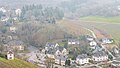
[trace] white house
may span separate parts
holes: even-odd
[[[58,55],[56,56],[60,55],[64,55],[64,56],[68,54],[68,53],[67,49],[63,48],[62,50],[58,49],[55,53],[55,55]]]
[[[81,65],[89,63],[90,58],[85,54],[81,54],[83,55],[78,55],[76,59],[76,63]]]
[[[91,49],[95,49],[97,45],[97,42],[95,41],[91,41],[89,44]]]
[[[113,47],[115,48],[112,48],[112,52],[116,54],[120,53],[119,52],[119,49],[117,47]]]
[[[92,41],[88,44],[91,46],[96,46],[98,44],[96,43],[98,42]]]
[[[108,55],[104,52],[97,52],[92,55],[92,60],[95,62],[107,61],[108,59]]]
[[[102,38],[102,43],[105,44],[110,44],[114,42],[112,39],[104,38],[103,40]]]
[[[47,51],[51,48],[52,49],[56,48],[60,45],[57,43],[53,43],[47,42],[45,47],[45,51],[46,49]]]
[[[67,49],[65,48],[63,48],[62,53],[63,55],[67,55],[68,53]]]
[[[17,16],[20,16],[22,12],[22,10],[20,9],[16,9],[15,12]]]
[[[5,8],[3,6],[1,9],[0,7],[0,11],[4,12],[3,13],[7,12]]]
[[[14,58],[14,53],[12,51],[8,51],[7,54],[7,59],[9,60],[13,60]]]
[[[63,65],[64,66],[66,61],[68,57],[69,56],[57,55],[59,56],[55,56],[55,63],[61,65]]]
[[[87,41],[93,41],[95,39],[91,36],[87,35],[86,37]]]
[[[79,40],[77,39],[69,39],[68,41],[68,45],[71,45],[80,44]]]
[[[17,31],[16,27],[11,27],[8,29],[12,32],[16,33],[16,29]]]
[[[60,50],[58,50],[55,52],[55,56],[56,54],[57,56],[62,54]]]

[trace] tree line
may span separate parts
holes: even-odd
[[[59,9],[61,8],[56,7],[52,8],[54,7],[44,7],[41,5],[25,5],[27,6],[23,6],[22,11],[20,18],[21,21],[29,21],[33,20],[34,21],[38,21],[42,23],[56,23],[57,20],[59,20],[63,19],[64,15],[63,11],[61,10]]]

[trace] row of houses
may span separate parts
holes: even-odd
[[[2,11],[2,15],[0,19],[2,22],[7,22],[10,18],[10,14],[14,16],[13,17],[12,19],[14,20],[18,19],[16,18],[19,17],[21,15],[22,11],[22,10],[18,8],[19,9],[8,9],[4,7],[1,7],[0,10],[1,13]]]
[[[92,62],[94,63],[99,62],[108,61],[108,55],[104,52],[97,52],[93,54],[90,56],[85,55],[87,54],[78,55],[76,59],[76,63],[80,65],[87,64],[91,63]],[[90,61],[91,61],[91,62],[90,62]]]

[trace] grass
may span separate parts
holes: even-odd
[[[120,16],[114,17],[108,17],[94,16],[87,16],[89,17],[84,17],[80,18],[79,23],[80,24],[85,27],[89,28],[90,29],[97,28],[105,32],[113,37],[114,40],[115,38],[115,41],[119,41],[120,39],[120,29],[119,31],[120,25]]]
[[[89,16],[87,17],[82,17],[79,19],[84,20],[90,21],[103,22],[110,22],[113,23],[111,22],[116,23],[120,23],[120,16],[112,17],[108,17],[96,16]]]
[[[0,68],[40,68],[37,66],[22,60],[14,58],[16,59],[12,60],[7,60],[3,58],[0,57]]]

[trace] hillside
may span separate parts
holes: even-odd
[[[73,34],[74,36],[78,36],[83,35],[90,34],[92,33],[88,30],[87,30],[80,25],[78,25],[75,23],[79,21],[69,20],[63,20],[58,23],[57,24],[62,27],[63,27],[65,31],[69,32],[69,34]]]
[[[11,60],[7,60],[3,58],[0,57],[0,68],[40,68],[38,66],[34,65],[19,59]]]
[[[120,23],[120,16],[112,17],[108,17],[96,16],[89,16],[85,17],[81,17],[80,19],[82,20],[89,21],[102,22],[117,23]]]

